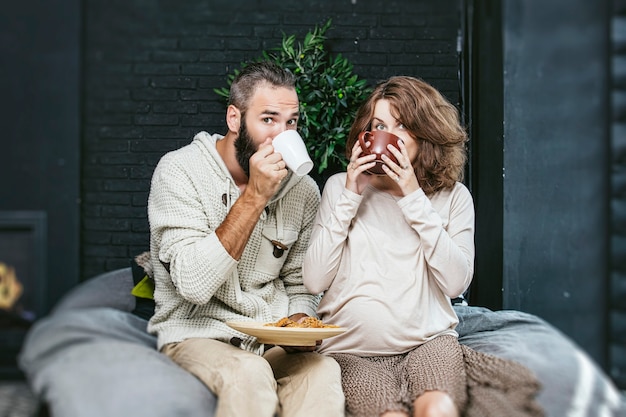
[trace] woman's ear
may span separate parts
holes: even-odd
[[[228,106],[226,114],[226,121],[229,131],[238,134],[241,124],[241,119],[242,115],[239,109],[232,104]]]

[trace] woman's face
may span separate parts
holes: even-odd
[[[380,130],[387,131],[399,137],[403,140],[406,147],[409,158],[413,164],[418,154],[418,145],[416,140],[412,138],[408,131],[402,123],[392,116],[390,102],[385,99],[379,99],[375,105],[373,118],[371,122],[371,131]]]

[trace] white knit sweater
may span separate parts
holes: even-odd
[[[230,256],[214,233],[240,194],[239,190],[215,148],[216,141],[222,139],[222,135],[199,132],[190,144],[164,155],[154,171],[148,204],[148,213],[151,236],[151,256],[155,282],[155,313],[148,324],[148,330],[158,335],[158,349],[166,344],[194,337],[211,338],[228,342],[234,337],[242,339],[240,347],[260,354],[262,347],[254,338],[232,329],[223,322],[230,320],[268,322],[294,313],[303,312],[314,317],[319,297],[310,294],[303,285],[301,268],[320,198],[319,188],[311,177],[290,175],[274,197],[270,200],[249,239],[241,259],[237,261]],[[276,253],[270,240],[277,240],[289,248],[282,253]]]

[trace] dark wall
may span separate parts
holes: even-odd
[[[43,219],[47,262],[43,265],[42,282],[36,291],[45,290],[43,311],[47,308],[79,280],[79,186],[80,60],[80,1],[66,0],[62,8],[54,3],[26,0],[18,2],[2,2],[3,11],[0,15],[0,91],[2,91],[0,115],[2,154],[0,166],[0,211],[8,213],[23,212]]]
[[[148,248],[148,228],[146,206],[150,178],[156,162],[166,152],[188,143],[198,130],[225,133],[223,101],[213,92],[214,88],[225,87],[227,75],[243,61],[260,57],[260,51],[279,46],[283,32],[301,37],[308,31],[332,18],[334,24],[328,32],[327,48],[332,54],[341,53],[350,59],[357,74],[372,83],[391,75],[404,74],[421,77],[435,85],[455,103],[459,102],[460,92],[457,41],[461,25],[461,0],[379,1],[368,0],[348,1],[220,1],[86,0],[85,6],[84,128],[82,140],[83,157],[82,174],[82,278],[86,279],[104,271],[127,266],[131,257]]]
[[[612,377],[622,389],[626,389],[626,0],[613,1],[612,22],[611,91],[612,95],[611,130],[611,221],[611,277],[610,300],[611,313],[610,356],[610,372]]]
[[[467,29],[465,65],[467,69],[466,95],[470,138],[470,158],[468,178],[474,200],[476,216],[476,230],[475,234],[476,254],[474,278],[469,295],[471,303],[497,310],[502,308],[503,250],[503,125],[503,24],[501,2],[497,0],[471,0],[467,2],[466,25]]]
[[[504,41],[504,70],[503,237],[503,307],[527,311],[546,318],[585,348],[602,366],[606,366],[608,266],[609,246],[609,188],[608,151],[610,143],[608,81],[609,20],[608,1],[560,0],[546,3],[504,1],[503,15]]]

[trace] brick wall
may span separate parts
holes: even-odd
[[[261,50],[278,46],[283,32],[300,36],[329,18],[333,18],[333,26],[328,32],[328,51],[349,57],[358,75],[372,83],[392,75],[403,74],[421,77],[435,85],[455,104],[459,99],[457,39],[461,25],[461,0],[412,0],[383,2],[370,0],[313,1],[173,0],[87,0],[83,2],[84,24],[83,119],[81,169],[81,278],[85,279],[105,271],[128,266],[130,257],[148,248],[148,228],[146,205],[152,171],[162,154],[188,143],[198,130],[224,133],[224,105],[212,89],[226,86],[226,76],[243,61],[258,57]]]

